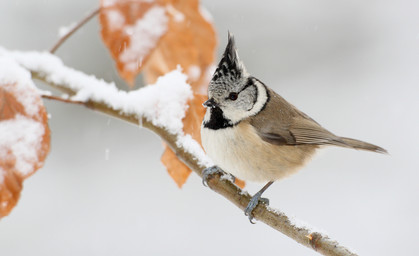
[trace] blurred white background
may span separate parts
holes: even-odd
[[[339,135],[365,140],[387,148],[390,156],[339,148],[326,148],[309,165],[296,175],[275,184],[266,193],[272,206],[328,232],[334,238],[362,255],[411,255],[417,252],[419,221],[419,131],[419,1],[335,1],[331,0],[309,1],[245,1],[204,0],[203,5],[211,12],[219,37],[218,58],[226,42],[228,29],[235,34],[239,52],[249,71],[328,129]],[[159,161],[162,148],[159,138],[148,131],[76,106],[46,101],[47,110],[51,113],[52,149],[44,167],[25,182],[20,202],[10,215],[0,221],[0,256],[40,255],[215,255],[313,255],[317,254],[261,223],[252,226],[239,209],[201,184],[201,180],[194,173],[180,191]],[[26,50],[48,50],[56,41],[58,28],[79,20],[98,5],[98,1],[30,0],[0,0],[0,45],[9,49]],[[74,35],[57,53],[67,65],[109,81],[120,82],[108,53],[101,42],[96,18]],[[251,184],[246,188],[252,193],[256,192],[263,184]]]

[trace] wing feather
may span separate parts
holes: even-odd
[[[277,145],[300,145],[304,144],[323,145],[328,144],[342,146],[347,146],[344,141],[337,136],[325,129],[315,121],[307,115],[300,111],[276,93],[269,89],[270,101],[263,110],[251,118],[250,122],[255,128],[258,134],[264,141]]]
[[[353,139],[341,137],[335,135],[323,127],[307,115],[299,110],[273,91],[268,89],[270,100],[264,109],[256,115],[251,117],[249,121],[263,141],[276,145],[332,145],[376,152],[381,153],[387,153],[386,150],[378,146],[365,142]]]

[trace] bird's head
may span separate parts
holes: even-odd
[[[266,102],[266,88],[260,81],[250,75],[247,71],[243,63],[239,58],[235,43],[233,36],[229,33],[228,42],[222,58],[217,67],[208,88],[208,94],[209,98],[204,104],[205,107],[210,108],[219,108],[222,112],[225,119],[229,121],[233,125],[248,117],[253,115],[260,111],[263,106]]]

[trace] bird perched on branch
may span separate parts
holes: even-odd
[[[228,44],[209,85],[208,92],[209,99],[203,104],[207,109],[201,128],[201,138],[204,149],[216,165],[203,171],[203,177],[204,185],[209,175],[223,170],[240,179],[259,182],[267,182],[265,186],[252,197],[245,211],[251,222],[253,218],[252,212],[259,202],[268,202],[260,196],[273,182],[296,172],[307,162],[318,148],[329,145],[358,149],[382,153],[386,153],[385,149],[369,143],[354,139],[338,136],[327,130],[307,115],[299,110],[259,80],[247,72],[243,63],[239,58],[233,37],[229,32]]]

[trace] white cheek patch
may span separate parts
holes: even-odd
[[[248,112],[250,116],[252,116],[260,112],[265,105],[268,99],[268,93],[266,88],[263,84],[258,81],[255,82],[257,89],[257,91],[258,93],[256,102],[251,110]]]
[[[247,111],[240,109],[231,107],[225,108],[223,108],[224,114],[225,117],[232,121],[232,123],[236,124],[243,120],[244,119],[249,117],[255,115],[261,111],[265,105],[268,99],[268,93],[266,88],[263,84],[258,81],[254,81],[255,85],[257,89],[257,98],[255,103],[251,109]]]

